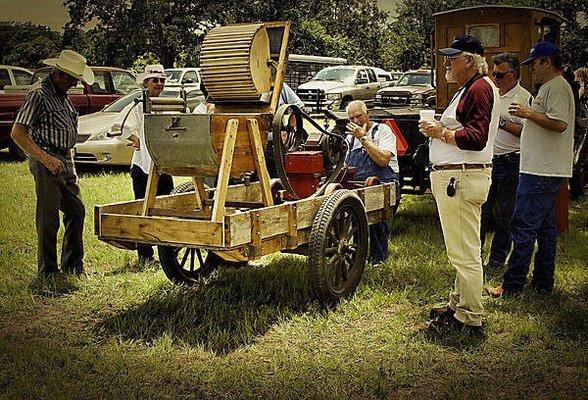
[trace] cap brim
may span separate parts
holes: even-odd
[[[521,61],[521,65],[526,65],[531,64],[534,60],[538,58],[539,57],[535,57],[527,59],[522,62]]]
[[[450,56],[462,53],[462,50],[460,50],[452,48],[441,48],[443,49],[439,49],[438,52],[446,56]]]
[[[152,78],[160,78],[167,79],[167,75],[164,73],[149,73],[147,74],[143,72],[144,73],[139,73],[136,78],[136,80],[137,84],[141,85],[143,84],[145,80]]]

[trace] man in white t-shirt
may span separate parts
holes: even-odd
[[[548,42],[539,42],[533,46],[529,57],[522,65],[530,65],[534,80],[542,85],[531,106],[515,103],[510,106],[509,111],[512,115],[526,119],[521,136],[521,157],[519,182],[511,229],[514,246],[510,256],[502,285],[495,288],[487,288],[488,293],[496,297],[503,295],[517,295],[523,290],[536,240],[539,247],[535,255],[532,285],[539,293],[551,292],[553,288],[556,250],[556,232],[555,199],[564,179],[572,174],[574,116],[574,103],[572,90],[562,75],[563,65],[563,57],[560,49]]]
[[[396,146],[396,137],[388,125],[370,121],[365,103],[359,99],[348,103],[347,112],[350,122],[346,125],[350,133],[347,137],[350,149],[346,161],[348,166],[357,168],[355,179],[363,180],[376,175],[381,182],[395,182],[399,186],[399,167]],[[388,255],[388,243],[389,229],[387,220],[381,222],[370,226],[370,241],[371,263],[376,264],[381,263]]]
[[[530,104],[531,94],[519,84],[520,70],[520,64],[518,59],[515,55],[508,53],[502,53],[493,57],[493,81],[499,89],[500,97],[500,117],[499,128],[495,137],[492,162],[492,180],[487,200],[482,207],[481,232],[481,244],[483,249],[486,235],[492,225],[495,225],[495,234],[492,241],[488,262],[483,266],[486,273],[499,268],[504,264],[511,248],[511,242],[510,224],[514,209],[516,193],[518,182],[520,155],[520,136],[523,126],[524,119],[515,116],[508,113],[508,107],[513,103]]]

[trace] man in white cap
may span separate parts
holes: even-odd
[[[143,199],[145,196],[149,174],[152,164],[152,160],[145,143],[144,120],[143,108],[139,105],[132,109],[125,124],[125,128],[131,135],[127,138],[131,141],[130,143],[135,149],[131,163],[131,171],[130,171],[135,199]],[[166,76],[162,64],[146,65],[144,71],[138,75],[136,80],[138,84],[145,88],[148,97],[158,97],[163,92]],[[170,194],[173,189],[173,180],[171,176],[167,174],[160,174],[156,195],[165,195]],[[137,244],[137,250],[140,264],[150,263],[154,261],[154,254],[152,246],[148,245]]]
[[[61,271],[78,275],[83,274],[83,229],[85,210],[81,197],[73,164],[69,154],[77,139],[78,114],[66,92],[81,80],[90,85],[94,82],[94,74],[86,64],[86,58],[71,50],[63,50],[57,58],[46,59],[42,63],[54,67],[49,75],[27,94],[26,101],[17,114],[11,135],[13,139],[29,156],[29,167],[35,181],[37,201],[36,208],[36,226],[38,238],[38,272],[41,277],[63,279],[57,263],[57,234],[60,224],[58,211],[62,210],[65,230],[61,256]]]

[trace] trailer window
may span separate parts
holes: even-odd
[[[500,47],[500,41],[499,28],[497,24],[495,25],[473,25],[468,27],[468,33],[478,38],[483,44],[485,48],[492,47]]]

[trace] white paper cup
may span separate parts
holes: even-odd
[[[435,120],[435,111],[433,110],[420,110],[419,113],[420,118],[420,122],[424,121],[430,123],[434,122]]]

